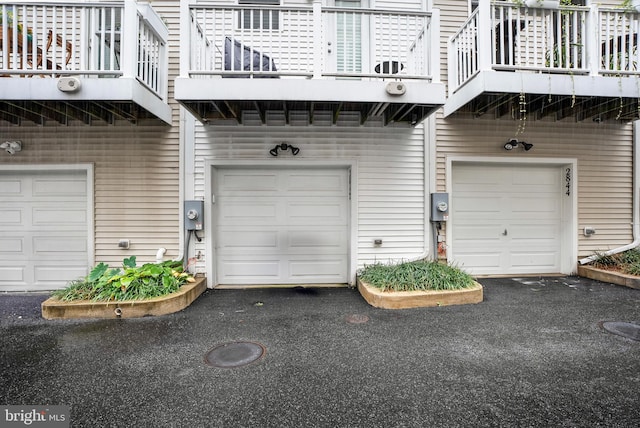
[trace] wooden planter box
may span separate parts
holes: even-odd
[[[114,318],[134,318],[169,314],[182,310],[191,304],[206,288],[206,278],[196,278],[196,282],[184,284],[177,292],[165,296],[144,300],[116,301],[104,302],[83,300],[68,302],[61,301],[56,298],[50,298],[43,302],[41,306],[43,319],[51,319],[99,318],[103,319]]]
[[[578,265],[578,275],[584,277],[604,282],[606,282],[624,286],[636,289],[640,289],[640,279],[639,277],[606,270],[598,269],[591,266],[583,265]]]
[[[382,291],[378,288],[372,287],[358,279],[357,282],[358,289],[363,298],[371,305],[375,307],[389,309],[399,309],[425,307],[471,304],[479,303],[483,301],[483,288],[477,281],[474,286],[470,288],[459,290],[415,291]]]

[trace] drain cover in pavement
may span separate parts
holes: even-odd
[[[361,324],[366,323],[369,321],[369,317],[365,315],[359,314],[351,314],[353,315],[349,315],[345,318],[348,323],[353,324]]]
[[[205,355],[205,362],[209,365],[221,368],[234,368],[244,366],[256,361],[262,357],[266,351],[265,347],[261,344],[254,342],[232,342],[219,345],[215,347]]]
[[[605,330],[611,333],[631,339],[636,341],[640,341],[640,325],[624,322],[603,322],[602,325]]]

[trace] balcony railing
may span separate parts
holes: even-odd
[[[457,33],[450,39],[449,52],[449,83],[453,91],[467,82],[479,71],[496,70],[524,71],[542,73],[559,73],[575,75],[607,76],[640,75],[640,53],[637,48],[640,25],[640,15],[634,11],[599,7],[596,3],[589,7],[565,6],[555,9],[517,7],[513,3],[498,1],[480,0],[479,5]]]
[[[321,6],[320,0],[314,0],[313,6],[224,6],[199,2],[189,6],[187,18],[190,22],[188,59],[183,60],[182,75],[201,78],[209,76],[242,77],[339,78],[379,79],[387,77],[439,81],[439,22],[438,11],[426,12],[412,12],[389,10],[355,9]]]
[[[16,1],[0,5],[0,77],[42,77],[61,76],[106,77],[131,77],[136,79],[163,100],[167,99],[167,28],[159,17],[147,3],[137,3],[131,0],[110,3],[62,2],[37,3],[24,1]]]

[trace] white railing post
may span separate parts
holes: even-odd
[[[120,38],[121,48],[121,65],[122,77],[129,78],[134,78],[137,74],[136,66],[137,64],[137,56],[136,49],[139,39],[139,35],[137,11],[135,0],[125,0],[122,21],[123,19]]]
[[[480,0],[478,6],[477,43],[478,53],[477,51],[478,71],[491,70],[492,42],[491,37],[492,33],[491,6],[491,0]]]
[[[441,49],[440,44],[440,9],[432,9],[431,12],[430,23],[429,52],[428,56],[425,57],[429,59],[429,71],[432,83],[440,83],[441,79],[440,72],[440,53]]]
[[[313,0],[313,37],[314,43],[313,56],[313,78],[318,79],[322,77],[322,62],[324,50],[322,32],[322,0]]]
[[[180,40],[179,44],[180,54],[180,72],[179,70],[180,77],[189,77],[189,73],[191,58],[192,47],[190,46],[191,42],[191,13],[189,5],[189,0],[180,0]]]
[[[586,31],[585,35],[586,41],[585,45],[587,60],[587,66],[589,71],[589,75],[594,76],[599,73],[600,53],[600,12],[597,4],[591,4],[586,19]]]

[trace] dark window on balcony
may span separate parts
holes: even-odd
[[[267,30],[277,30],[280,28],[279,23],[279,10],[258,9],[245,9],[239,11],[238,24],[241,29]],[[238,0],[238,5],[280,6],[280,0]]]

